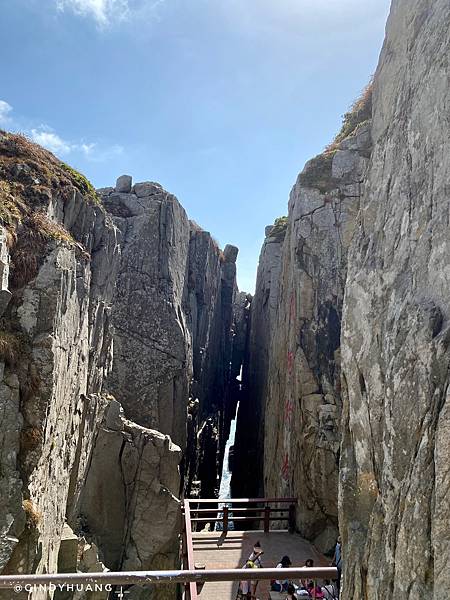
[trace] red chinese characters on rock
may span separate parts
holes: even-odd
[[[288,481],[289,477],[289,458],[287,452],[283,460],[281,471],[281,476],[283,480]]]
[[[285,401],[284,414],[285,422],[289,422],[291,420],[293,413],[294,409],[294,405],[293,400],[289,399]]]
[[[293,371],[294,363],[294,354],[292,351],[288,351],[287,356],[287,362],[288,374],[291,375]]]

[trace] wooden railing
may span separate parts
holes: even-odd
[[[186,500],[184,506],[185,516],[187,506],[189,510],[189,518],[191,525],[198,523],[203,524],[221,524],[220,530],[227,534],[229,527],[231,512],[232,514],[232,521],[237,523],[244,522],[250,522],[263,523],[264,532],[270,531],[270,524],[274,522],[287,522],[287,528],[292,534],[295,530],[295,523],[297,498],[243,498],[229,499],[225,498],[216,500],[204,499]],[[273,505],[286,504],[286,508],[273,507]],[[205,504],[211,504],[213,508],[201,508]],[[249,506],[261,503],[264,506]],[[196,503],[199,507],[193,507]],[[228,504],[233,504],[232,508]],[[219,507],[220,503],[224,506]]]
[[[288,531],[292,534],[295,530],[296,507],[297,503],[297,498],[272,498],[232,498],[210,499],[186,499],[183,506],[184,520],[183,543],[183,568],[192,571],[196,568],[194,560],[193,543],[192,535],[198,523],[204,525],[210,523],[216,530],[216,525],[220,524],[221,537],[225,538],[229,530],[230,516],[234,523],[244,524],[243,522],[263,524],[263,529],[267,534],[270,530],[270,524],[276,522],[286,522]],[[199,587],[191,582],[185,585],[185,600],[197,600]],[[228,575],[237,570],[227,570]],[[279,505],[286,505],[281,509]],[[206,504],[211,506],[203,508]]]

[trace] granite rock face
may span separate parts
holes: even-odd
[[[341,145],[330,159],[326,157],[322,166],[319,158],[305,167],[291,193],[289,205],[289,221],[283,248],[279,295],[280,301],[271,345],[266,410],[266,423],[279,423],[275,432],[266,427],[265,446],[265,488],[267,493],[299,497],[297,525],[300,532],[323,550],[331,548],[337,533],[337,499],[341,404],[340,391],[340,327],[348,250],[355,224],[364,172],[370,147],[370,124],[365,124],[352,135],[366,141],[365,145],[355,141],[355,149],[347,149]],[[320,188],[316,188],[310,176],[318,167]]]
[[[177,497],[180,483],[178,467],[181,457],[181,449],[173,444],[169,436],[142,427],[125,419],[119,404],[113,399],[105,412],[96,437],[80,500],[79,521],[81,528],[87,527],[86,533],[99,549],[106,565],[113,570],[131,570],[176,569],[179,556],[179,544],[178,537],[181,527],[180,503]],[[154,592],[159,599],[165,597],[160,587]]]
[[[114,361],[107,382],[108,391],[120,399],[128,418],[144,426],[156,429],[171,436],[174,441],[184,447],[186,440],[186,416],[191,359],[190,355],[191,339],[182,306],[186,274],[188,268],[189,222],[183,209],[175,198],[160,188],[146,187],[149,195],[145,196],[132,193],[115,192],[102,196],[103,204],[112,215],[120,233],[121,259],[112,306],[112,324],[114,332]]]
[[[269,256],[270,229],[261,256],[256,294],[252,302],[243,386],[244,392],[236,445],[235,492],[258,489],[254,481],[247,481],[239,463],[247,449],[244,436],[253,436],[249,445],[264,453],[264,495],[298,496],[297,529],[324,551],[332,547],[339,526],[344,548],[343,599],[377,600],[395,598],[444,600],[449,590],[449,447],[450,415],[448,390],[450,358],[448,316],[449,210],[450,151],[448,83],[450,5],[445,1],[393,0],[384,46],[373,86],[373,122],[367,119],[368,108],[357,103],[334,144],[322,155],[308,162],[291,193],[287,228],[281,251]],[[261,417],[264,421],[264,446],[251,429]],[[348,126],[358,120],[358,114],[365,115],[348,136]],[[270,297],[278,297],[275,312],[270,312]]]
[[[373,152],[354,239],[351,246],[342,331],[343,396],[344,400],[340,490],[340,517],[344,551],[344,598],[392,598],[445,600],[450,586],[450,470],[449,335],[449,266],[450,152],[449,101],[450,5],[446,0],[394,0],[374,85]]]
[[[2,457],[2,472],[7,468],[12,484],[8,484],[8,498],[2,507],[10,506],[8,537],[16,542],[2,542],[4,572],[57,572],[61,536],[68,517],[66,509],[71,500],[73,470],[77,461],[77,449],[82,431],[84,404],[90,396],[90,389],[99,389],[110,362],[110,337],[107,332],[108,304],[112,294],[117,252],[116,231],[99,207],[83,198],[74,188],[69,197],[49,194],[39,213],[26,218],[34,220],[42,228],[34,249],[39,261],[29,280],[17,286],[19,273],[23,276],[28,265],[24,260],[24,240],[32,234],[19,228],[16,232],[18,242],[11,248],[12,265],[13,297],[3,318],[5,329],[1,334],[9,344],[10,352],[6,354],[0,391],[7,407],[4,433],[8,435],[9,454]],[[35,592],[33,598],[39,599],[44,592]],[[40,239],[52,232],[42,245]]]
[[[334,148],[310,161],[299,176],[290,196],[288,216],[267,230],[259,265],[256,292],[251,305],[251,317],[243,381],[243,400],[240,406],[235,454],[248,456],[255,469],[254,476],[248,474],[248,462],[238,460],[233,475],[233,491],[237,496],[255,493],[278,497],[294,496],[298,498],[297,529],[324,551],[331,549],[338,531],[338,509],[337,502],[341,407],[340,378],[340,332],[348,249],[354,230],[371,146],[370,121],[360,124]]]
[[[0,434],[0,488],[1,516],[0,566],[2,573],[55,572],[73,562],[75,544],[78,538],[78,569],[89,570],[93,564],[116,569],[177,568],[180,529],[180,493],[189,478],[197,483],[202,466],[198,436],[189,449],[186,440],[187,427],[197,431],[208,421],[214,421],[214,435],[204,443],[216,442],[215,469],[204,476],[205,484],[217,483],[228,413],[227,402],[233,350],[236,286],[236,248],[230,247],[222,254],[210,235],[191,225],[178,201],[153,182],[133,185],[129,176],[119,178],[116,188],[101,189],[102,204],[88,181],[47,152],[22,137],[0,132],[0,193],[1,205],[0,266],[1,300],[0,343],[0,405],[3,423]],[[173,588],[151,590],[152,599],[171,599],[176,596]],[[32,600],[44,600],[44,591],[35,591]],[[141,598],[140,589],[134,589],[133,598]],[[0,597],[9,599],[10,592],[0,592]]]
[[[126,416],[142,426],[152,428],[170,436],[185,452],[183,467],[186,475],[184,485],[186,491],[214,497],[217,491],[224,448],[233,411],[229,390],[236,375],[230,368],[233,353],[235,312],[237,247],[229,245],[222,253],[210,234],[188,219],[178,200],[154,182],[135,183],[128,194],[109,188],[100,191],[103,204],[112,216],[120,234],[121,259],[111,317],[114,340],[114,362],[106,384],[108,391],[121,400]]]
[[[279,227],[269,226],[266,230],[266,236],[260,255],[255,294],[249,303],[248,310],[249,315],[248,332],[245,341],[245,357],[243,371],[243,386],[238,413],[234,452],[237,457],[247,457],[246,460],[235,461],[232,473],[232,492],[235,497],[264,497],[264,459],[265,404],[267,393],[267,377],[269,368],[270,346],[277,309],[281,264],[282,246],[286,232],[287,222]]]

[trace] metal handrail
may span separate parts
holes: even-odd
[[[19,575],[0,576],[0,588],[13,588],[19,585],[24,586],[28,584],[38,585],[91,584],[131,585],[160,584],[171,584],[175,583],[192,584],[209,582],[277,579],[281,573],[279,568],[262,568],[256,569],[185,570],[157,571],[104,572],[96,573],[70,573]],[[282,569],[283,578],[290,579],[304,578],[319,579],[337,579],[339,573],[335,567],[295,567]]]
[[[297,504],[298,500],[297,498],[276,498],[271,497],[267,498],[218,498],[210,499],[198,498],[188,499],[184,502],[193,503],[223,503],[227,502],[240,503],[280,503]]]
[[[267,507],[232,507],[233,515],[240,512],[249,513],[263,513]],[[190,507],[190,512],[199,514],[200,513],[210,513],[214,514],[223,509],[213,508],[196,508]],[[281,512],[288,512],[288,508],[273,508],[269,507],[270,513]]]
[[[237,517],[233,516],[232,521],[254,521],[256,522],[265,521],[265,517],[253,516],[239,516]],[[218,522],[222,521],[222,517],[210,517],[212,518],[204,517],[199,518],[191,518],[191,523],[208,523],[214,521],[218,521]],[[275,517],[270,517],[270,521],[288,521],[288,515],[285,516]],[[232,512],[234,513],[234,509]]]

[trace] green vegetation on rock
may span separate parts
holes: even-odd
[[[45,211],[52,197],[68,199],[73,196],[74,190],[78,190],[87,203],[99,204],[99,198],[92,184],[82,175],[74,169],[59,160],[51,153],[22,135],[9,133],[0,130],[0,223],[7,227],[12,233],[20,223],[35,212]]]
[[[274,237],[281,241],[285,236],[287,230],[288,222],[288,216],[282,216],[275,219],[274,224],[270,232],[270,237]]]
[[[68,174],[73,184],[82,194],[95,203],[100,203],[100,201],[96,191],[94,187],[88,179],[76,170],[65,163],[61,162],[61,166],[64,171]]]

